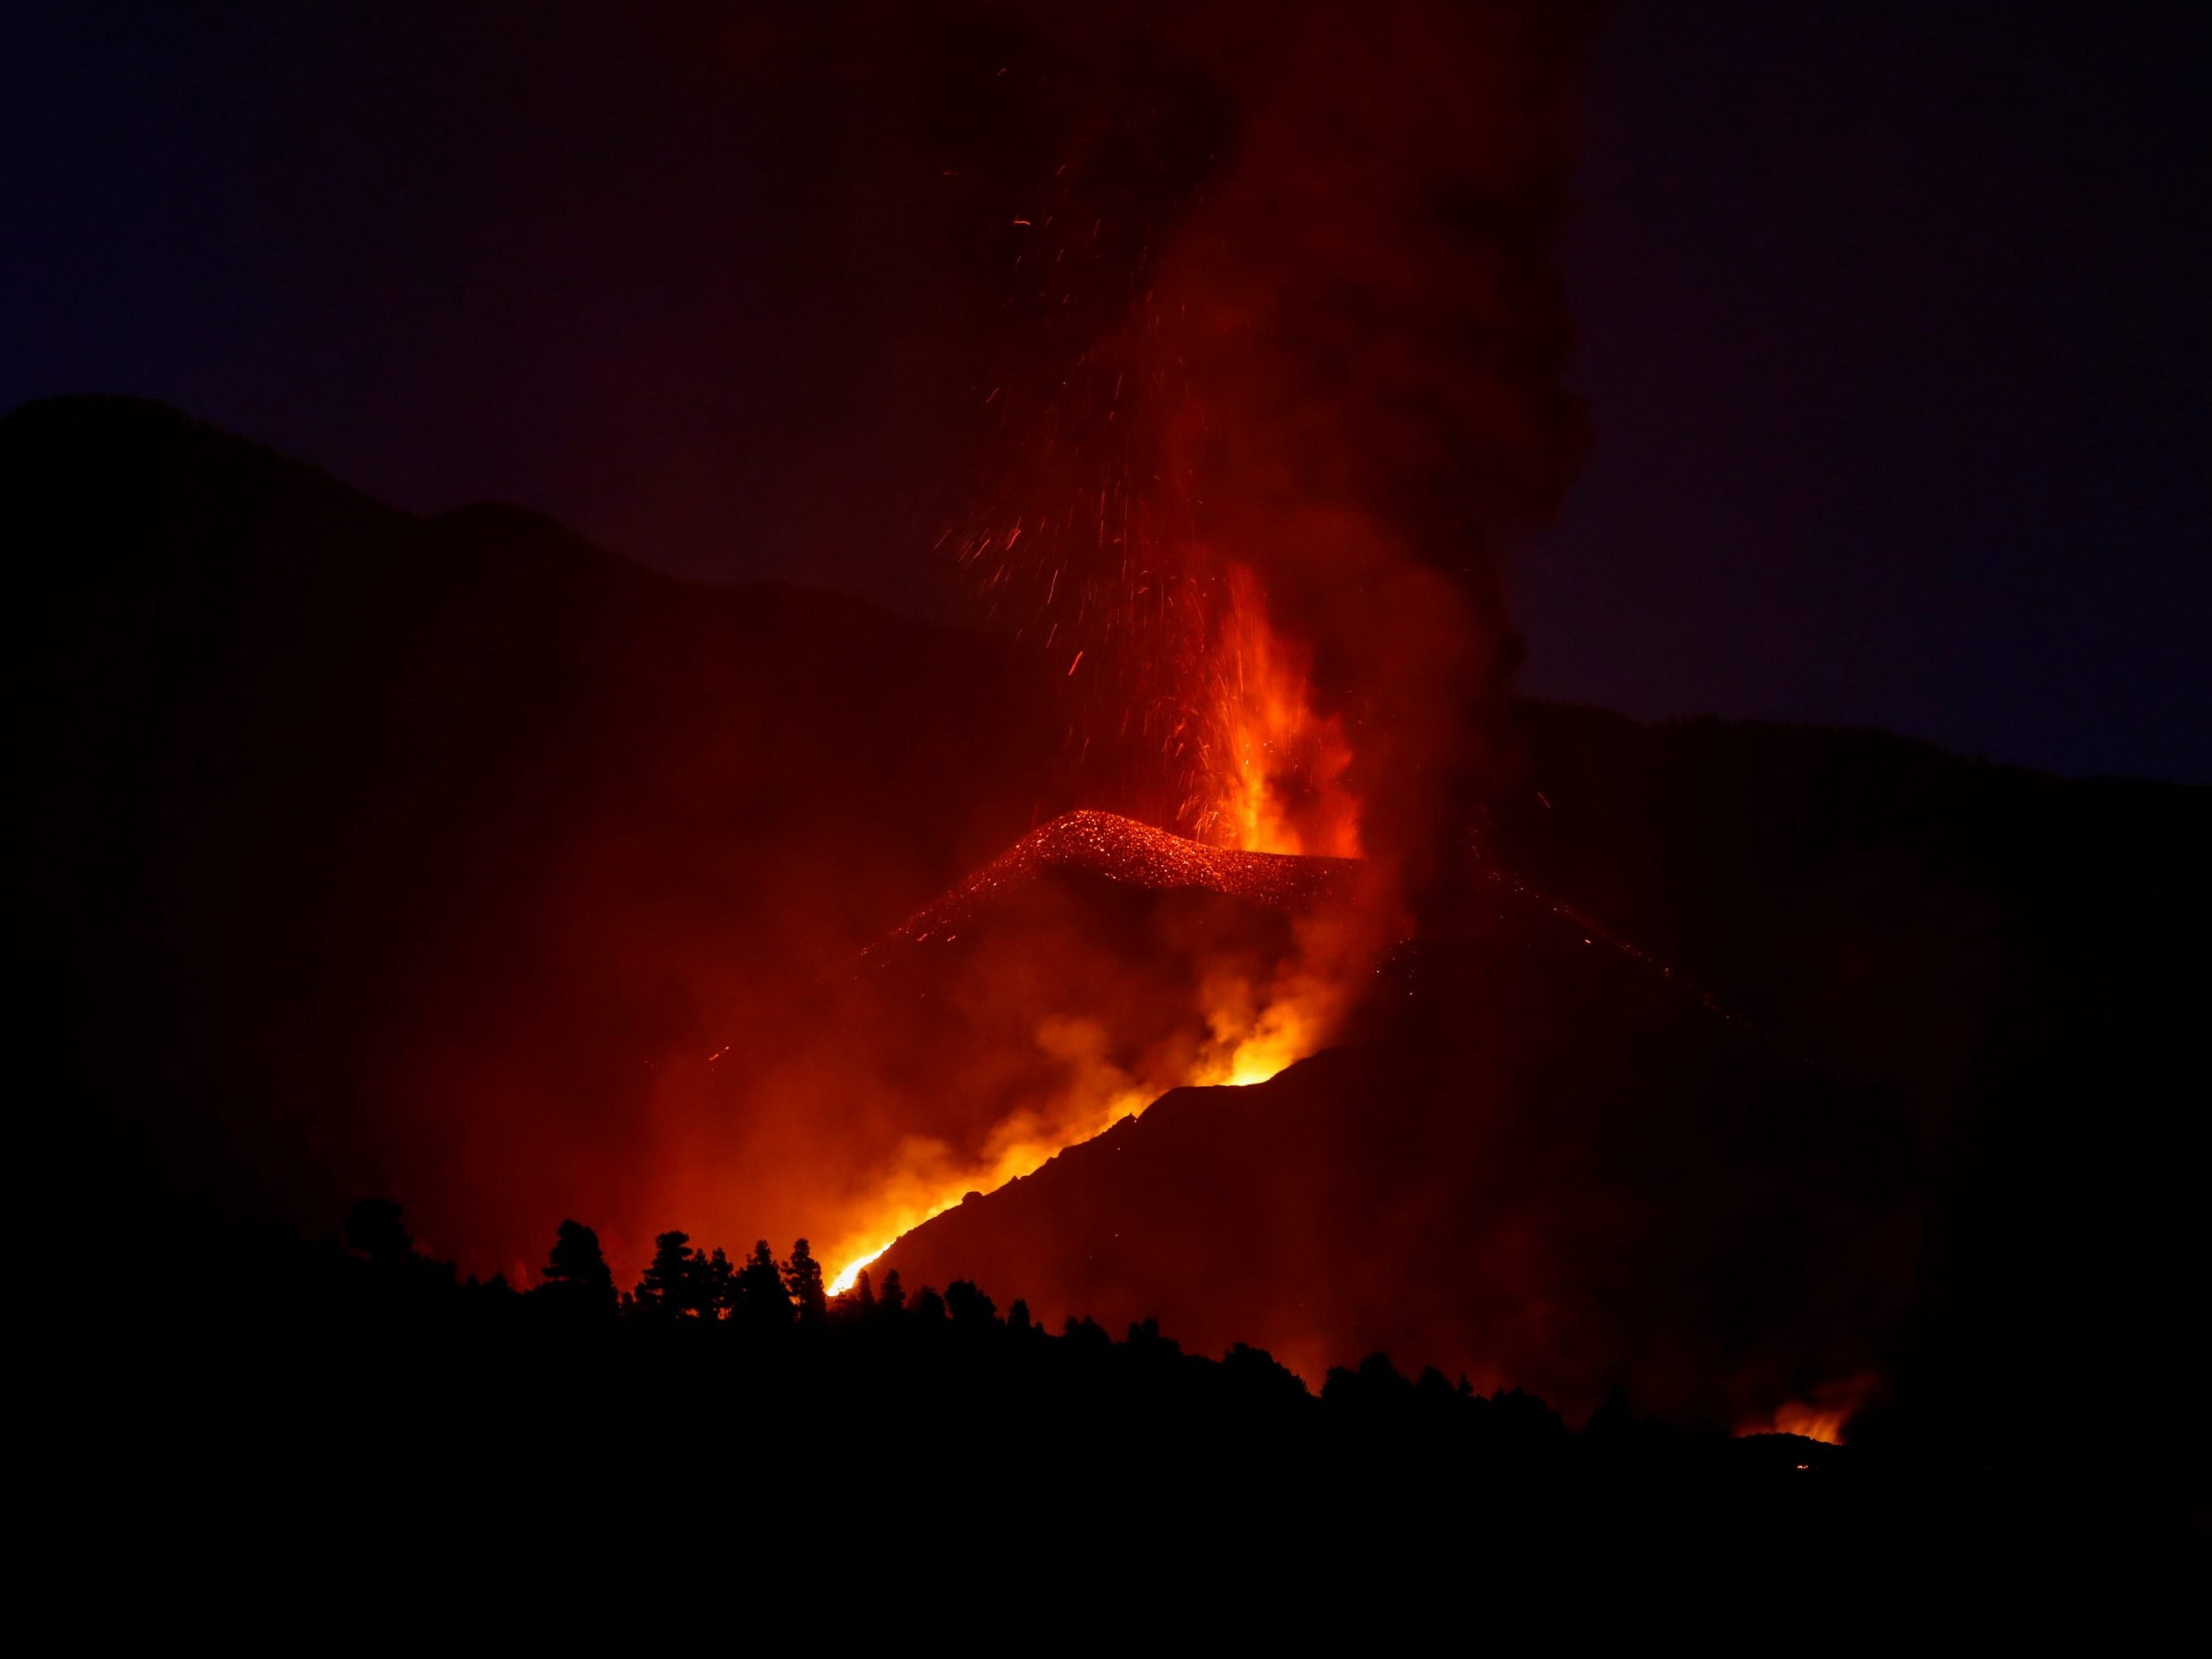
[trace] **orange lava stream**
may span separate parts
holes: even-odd
[[[830,1282],[830,1294],[842,1294],[901,1236],[976,1194],[986,1194],[1035,1172],[1058,1153],[1096,1137],[1126,1117],[1137,1116],[1166,1090],[1134,1087],[1127,1078],[1111,1073],[1092,1081],[1087,1098],[1074,1116],[1058,1110],[1040,1119],[1018,1113],[995,1133],[982,1160],[954,1176],[904,1173],[893,1178],[872,1209],[876,1242],[848,1258]],[[1222,992],[1225,1006],[1210,1017],[1214,1039],[1182,1086],[1245,1086],[1267,1081],[1325,1041],[1325,1012],[1310,995],[1293,993],[1255,1010],[1241,1007],[1236,992]]]
[[[841,1295],[902,1236],[975,1194],[985,1194],[1034,1172],[1060,1152],[1098,1135],[1179,1084],[1243,1086],[1266,1081],[1327,1042],[1340,1002],[1339,988],[1300,963],[1267,987],[1230,982],[1205,987],[1200,1007],[1210,1037],[1185,1077],[1148,1086],[1104,1060],[1103,1034],[1062,1024],[1039,1033],[1040,1043],[1068,1060],[1077,1081],[1069,1095],[999,1124],[976,1161],[949,1171],[940,1148],[925,1143],[904,1149],[899,1169],[870,1207],[869,1223],[851,1240],[829,1288]],[[1256,581],[1239,566],[1229,575],[1229,601],[1208,674],[1210,741],[1205,746],[1200,793],[1190,813],[1202,840],[1237,851],[1355,858],[1360,854],[1358,804],[1344,785],[1352,756],[1339,721],[1313,712],[1305,654],[1273,631]]]

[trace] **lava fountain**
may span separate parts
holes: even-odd
[[[1269,623],[1264,594],[1251,568],[1239,564],[1228,570],[1226,610],[1213,652],[1205,715],[1208,738],[1200,753],[1200,790],[1185,811],[1200,838],[1244,850],[1350,857],[1360,856],[1359,807],[1344,781],[1353,758],[1339,716],[1319,717],[1313,709],[1307,653],[1276,632]]]

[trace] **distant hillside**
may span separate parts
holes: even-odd
[[[1577,1410],[1610,1378],[1671,1411],[1730,1419],[1860,1374],[1887,1379],[1867,1413],[1871,1431],[1997,1447],[2037,1427],[2053,1351],[2131,1380],[2175,1374],[2203,1249],[2189,1234],[2193,1173],[2207,1142],[2192,1096],[2205,990],[2207,791],[2113,781],[2073,783],[1973,762],[1879,734],[1693,721],[1650,728],[1595,710],[1521,706],[1522,773],[1486,805],[1461,868],[1344,1046],[1255,1089],[1184,1090],[1003,1192],[964,1204],[902,1240],[884,1260],[913,1281],[1017,1283],[1044,1318],[1087,1312],[1110,1324],[1155,1315],[1202,1351],[1237,1337],[1265,1345],[1311,1376],[1377,1347],[1547,1390]]]
[[[772,1023],[773,1000],[855,950],[1066,801],[1054,712],[1007,651],[829,594],[774,586],[698,588],[643,571],[524,512],[484,506],[423,520],[385,509],[308,467],[142,402],[91,398],[30,405],[0,421],[0,528],[31,695],[25,757],[34,931],[51,1005],[49,1113],[105,1197],[218,1193],[243,1206],[322,1214],[365,1190],[406,1192],[437,1243],[478,1260],[543,1231],[557,1203],[639,1214],[660,1066]]]
[[[2206,1155],[2201,1033],[2212,993],[2204,944],[2212,935],[2212,790],[2114,779],[2070,781],[1967,760],[1880,734],[1697,720],[1647,727],[1589,709],[1523,705],[1527,787],[1492,828],[1494,849],[1532,881],[1634,938],[1827,1067],[1896,1092],[1929,1154],[1931,1207],[1905,1342],[1904,1380],[1930,1414],[1994,1438],[2028,1432],[2045,1414],[2048,1391],[2093,1373],[2139,1401],[2108,1426],[2121,1433],[2159,1414],[2151,1396],[2188,1364],[2194,1283],[2210,1265],[2196,1224],[2195,1173]]]

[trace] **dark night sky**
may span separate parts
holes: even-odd
[[[2058,772],[2212,778],[2212,533],[2204,482],[2212,453],[2206,23],[2195,3],[1628,2],[1597,62],[1569,272],[1598,444],[1563,520],[1524,553],[1516,580],[1529,690],[1651,715],[1702,712],[1876,725]],[[969,392],[959,328],[933,324],[926,212],[866,112],[806,67],[821,46],[785,8],[664,3],[590,22],[531,4],[75,3],[0,10],[0,401],[95,389],[156,396],[418,510],[495,497],[532,505],[644,561],[697,577],[778,574],[931,603],[927,547],[959,473],[944,416]]]

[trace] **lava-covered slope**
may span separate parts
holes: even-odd
[[[1831,1384],[1872,1386],[1866,1421],[1998,1451],[2027,1439],[2099,1457],[2095,1419],[2050,1420],[2033,1386],[2056,1344],[2128,1377],[2166,1375],[2179,1360],[2201,1247],[2184,1236],[2205,1137],[2187,1088],[2205,980],[2196,944],[2212,928],[2201,862],[2212,812],[2209,791],[2107,780],[2073,783],[1968,762],[1882,735],[1696,722],[1645,728],[1594,710],[1522,709],[1530,788],[1484,835],[1520,872],[1480,862],[1389,968],[1342,1047],[1255,1089],[1183,1091],[1024,1180],[932,1220],[887,1254],[912,1283],[969,1277],[1047,1316],[1148,1317],[1201,1350],[1238,1340],[1272,1345],[1310,1376],[1374,1348],[1582,1401],[1618,1379],[1649,1402],[1741,1421]]]
[[[1345,1043],[1256,1086],[1181,1090],[1029,1177],[941,1216],[899,1242],[883,1261],[912,1284],[969,1278],[1053,1321],[1086,1313],[1116,1327],[1147,1316],[1201,1352],[1243,1341],[1268,1347],[1318,1384],[1323,1370],[1378,1349],[1495,1384],[1531,1385],[1578,1408],[1616,1380],[1668,1409],[1737,1420],[1880,1363],[1909,1289],[1922,1153],[1886,1097],[1849,1088],[1712,1009],[1645,961],[1515,904],[1494,931],[1402,948]]]
[[[1086,810],[1043,825],[782,1008],[774,1037],[704,1066],[728,1122],[775,1123],[774,1157],[788,1173],[770,1211],[730,1204],[724,1169],[707,1160],[680,1166],[664,1202],[710,1236],[785,1224],[833,1246],[859,1225],[884,1186],[923,1170],[940,1182],[963,1170],[988,1185],[987,1166],[1015,1135],[1060,1146],[1208,1069],[1234,1016],[1262,1000],[1296,949],[1298,919],[1351,870],[1340,861],[1222,852],[1109,812]]]

